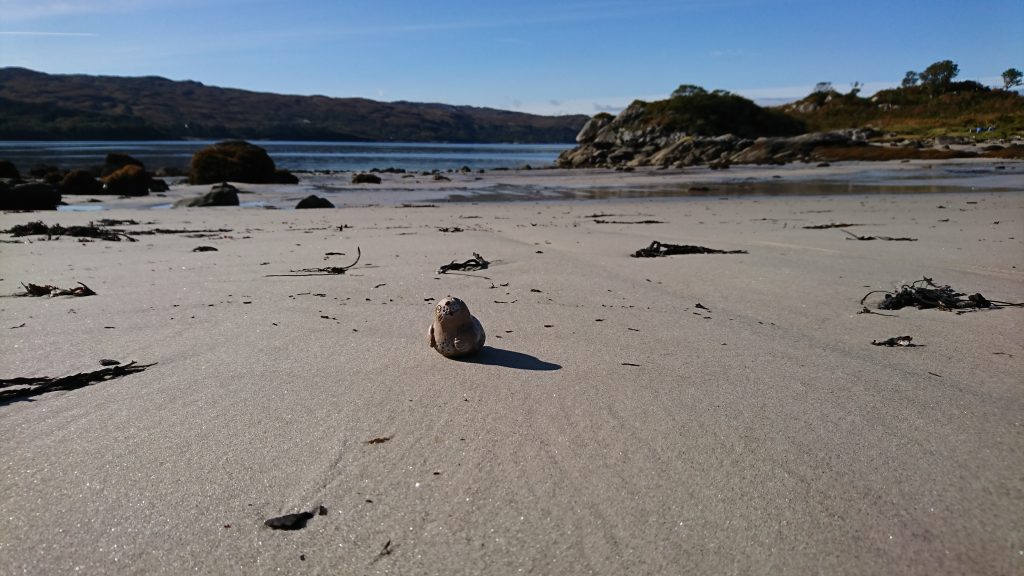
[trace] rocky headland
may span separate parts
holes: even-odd
[[[596,116],[586,123],[576,138],[577,146],[562,153],[555,162],[561,168],[606,168],[627,169],[645,166],[671,168],[706,165],[713,169],[726,169],[732,164],[784,164],[792,162],[828,162],[844,160],[860,160],[864,161],[985,157],[1024,158],[1024,148],[1019,141],[989,141],[980,146],[974,139],[963,137],[903,138],[893,133],[882,133],[871,128],[860,128],[775,136],[739,136],[731,132],[718,135],[695,134],[691,130],[652,120],[646,103],[637,101],[616,116],[605,114]]]

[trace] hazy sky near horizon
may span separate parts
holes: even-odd
[[[733,91],[760,101],[804,97],[817,82],[830,81],[842,92],[854,81],[865,83],[865,93],[898,84],[908,70],[919,70],[936,61],[950,58],[960,66],[960,78],[995,85],[1006,68],[1024,69],[1024,0],[861,0],[853,3],[824,0],[451,0],[443,2],[424,0],[0,0],[0,66],[19,66],[50,73],[78,73],[125,76],[155,75],[219,86],[280,93],[476,105],[546,114],[616,112],[634,99],[663,99],[681,83]]]

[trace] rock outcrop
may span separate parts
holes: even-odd
[[[327,199],[314,195],[310,195],[299,201],[295,208],[300,209],[329,208],[334,208],[335,206]]]
[[[96,179],[92,173],[86,170],[72,170],[64,176],[59,185],[59,189],[62,194],[71,195],[97,195],[103,193],[103,185],[100,181]]]
[[[142,165],[130,163],[122,166],[102,178],[105,193],[128,196],[144,196],[149,194],[150,176]]]
[[[198,197],[181,199],[174,204],[175,207],[200,207],[223,206],[239,206],[238,189],[227,183],[221,183],[212,187],[210,192]]]
[[[731,134],[715,136],[696,136],[684,131],[668,131],[657,125],[645,125],[637,120],[642,113],[632,106],[613,118],[605,114],[595,116],[583,128],[577,137],[578,146],[560,154],[556,162],[559,167],[568,168],[602,167],[607,168],[627,168],[645,166],[682,168],[686,166],[707,165],[713,168],[725,168],[732,164],[776,164],[797,161],[814,161],[814,150],[822,147],[850,145],[853,141],[849,134],[838,132],[818,133],[789,136],[744,138]]]
[[[353,184],[380,184],[383,180],[375,174],[369,173],[357,173],[352,176],[352,180],[351,180]]]
[[[19,171],[13,163],[7,160],[0,160],[0,178],[17,180],[21,178]]]
[[[277,171],[274,162],[263,148],[244,141],[235,140],[221,142],[200,150],[193,155],[189,177],[189,184],[210,184],[228,181],[250,183],[276,183]]]
[[[55,186],[44,182],[35,182],[10,185],[0,180],[0,210],[55,210],[61,201],[61,195]]]

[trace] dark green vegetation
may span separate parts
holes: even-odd
[[[820,88],[800,101],[781,107],[782,111],[804,122],[809,131],[819,131],[868,127],[906,137],[967,136],[978,126],[986,130],[975,135],[979,139],[1008,138],[1024,134],[1024,96],[1009,89],[1018,85],[1020,72],[1012,68],[1003,73],[1004,89],[993,89],[972,81],[955,81],[959,71],[958,65],[948,59],[931,64],[921,72],[908,71],[900,88],[879,91],[867,98],[860,97],[856,88],[844,95],[832,89],[830,83],[819,83]]]
[[[751,138],[761,136],[788,136],[803,133],[805,129],[803,122],[775,109],[763,108],[743,97],[721,90],[709,92],[698,86],[684,85],[678,88],[669,99],[643,104],[644,119],[642,123],[671,132],[684,132],[696,136],[713,136],[727,134]]]
[[[190,81],[174,81],[158,77],[121,77],[78,75],[51,75],[20,68],[1,68],[0,73],[0,139],[20,140],[45,139],[226,139],[230,138],[296,140],[358,141],[534,142],[570,142],[587,119],[586,115],[549,117],[486,108],[402,102],[386,103],[364,99],[282,95],[213,87]]]

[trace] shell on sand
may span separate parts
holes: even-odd
[[[466,356],[476,353],[483,347],[486,337],[484,330],[479,320],[472,315],[464,302],[459,298],[448,296],[438,302],[434,309],[434,317],[428,332],[429,345],[443,355],[450,358]]]

